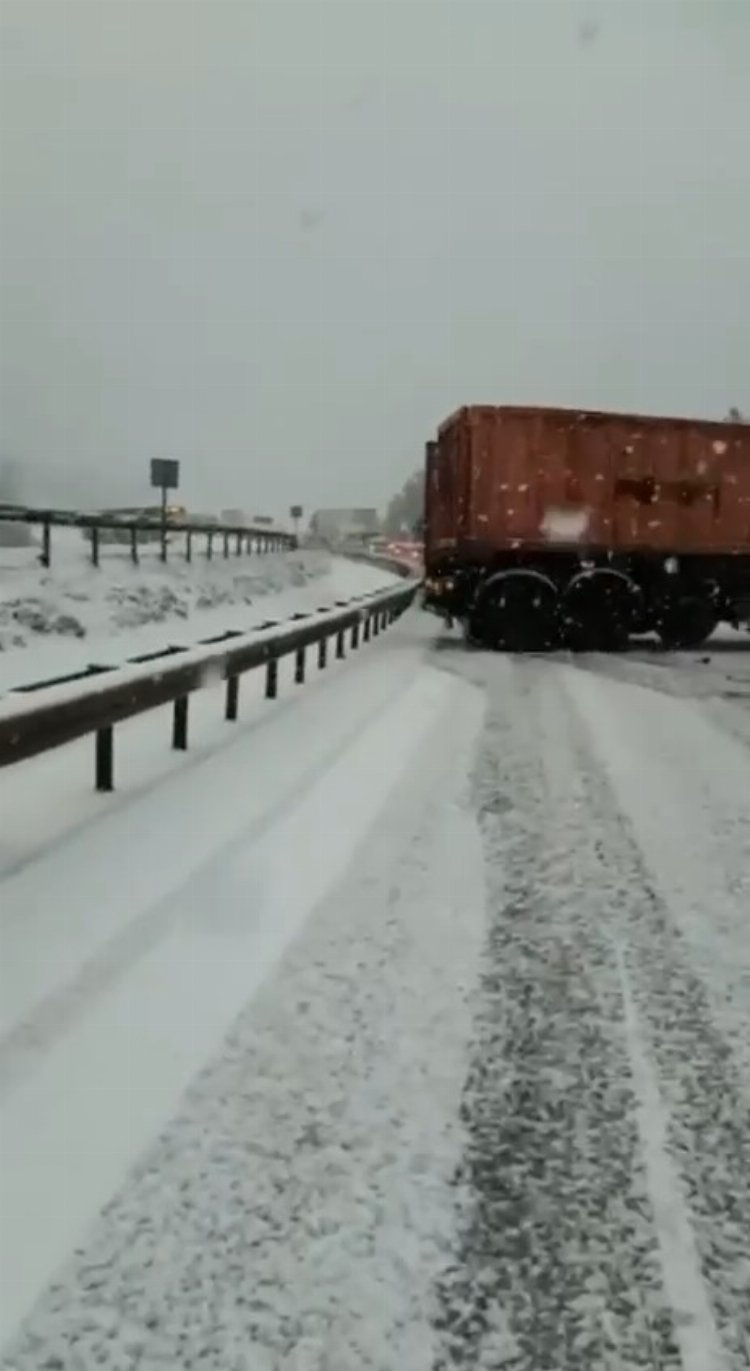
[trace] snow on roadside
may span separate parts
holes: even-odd
[[[147,570],[120,566],[113,575],[111,566],[102,569],[101,579],[91,571],[64,577],[45,572],[23,596],[10,596],[8,585],[0,581],[0,691],[36,680],[86,669],[91,662],[115,666],[136,653],[159,650],[172,643],[190,646],[204,637],[230,629],[249,631],[267,619],[283,618],[387,585],[396,580],[380,569],[313,551],[249,557],[224,564],[153,566]]]
[[[213,559],[197,558],[190,565],[176,558],[163,565],[154,558],[135,567],[124,558],[104,558],[98,571],[84,561],[66,560],[50,569],[3,566],[0,575],[0,649],[23,648],[49,633],[63,638],[102,637],[156,621],[183,620],[196,613],[225,605],[253,603],[254,598],[304,584],[329,568],[329,560],[320,552],[294,552]]]
[[[46,1364],[109,1368],[200,1365],[214,1371],[429,1371],[433,1364],[432,1287],[449,1247],[453,1216],[450,1182],[461,1145],[458,1104],[471,1026],[470,998],[484,933],[483,876],[478,833],[464,794],[468,767],[482,718],[482,698],[463,683],[444,684],[441,709],[367,840],[352,851],[348,875],[322,903],[256,999],[237,1021],[220,1057],[198,1078],[157,1145],[145,1155],[58,1280],[38,1304],[3,1365],[18,1371]],[[336,824],[315,854],[335,843]]]

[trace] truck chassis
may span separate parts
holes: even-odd
[[[494,552],[472,547],[452,549],[428,560],[423,604],[444,618],[463,622],[467,639],[497,650],[513,651],[584,650],[622,650],[633,635],[655,632],[666,649],[701,647],[722,620],[736,627],[750,620],[750,553],[669,555],[646,552],[612,553],[604,550],[552,549]]]

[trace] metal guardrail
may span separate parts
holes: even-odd
[[[101,513],[86,513],[0,505],[0,522],[41,527],[41,550],[38,558],[42,566],[50,567],[52,559],[52,529],[57,528],[78,528],[90,542],[90,558],[93,565],[99,567],[103,531],[116,532],[122,536],[117,540],[129,545],[131,562],[138,564],[144,541],[160,541],[161,560],[166,562],[169,543],[177,535],[184,535],[183,556],[188,563],[192,561],[195,536],[206,537],[205,554],[209,560],[213,557],[216,542],[220,545],[224,558],[229,558],[232,545],[236,555],[252,552],[265,553],[296,548],[298,539],[292,534],[263,527],[226,525],[198,520],[168,518],[164,526],[160,519],[149,516],[127,517]]]
[[[172,748],[183,751],[188,747],[189,695],[220,680],[225,682],[225,718],[232,722],[238,719],[240,679],[244,673],[264,666],[266,699],[277,698],[279,663],[283,658],[294,655],[294,681],[301,685],[306,679],[308,648],[317,645],[317,669],[327,667],[329,644],[334,638],[336,659],[346,657],[347,641],[354,650],[393,623],[413,601],[419,582],[414,578],[406,585],[365,597],[355,603],[316,621],[303,623],[310,615],[296,615],[296,624],[266,637],[244,637],[209,652],[204,648],[178,650],[180,659],[174,663],[169,651],[158,654],[159,662],[146,669],[145,663],[88,674],[83,683],[79,676],[52,684],[34,694],[30,703],[28,691],[11,691],[0,700],[0,767],[12,765],[91,734],[95,735],[95,786],[100,793],[114,790],[114,728],[118,723],[170,703],[173,707]]]

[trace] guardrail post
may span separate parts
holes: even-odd
[[[133,526],[131,529],[131,560],[134,565],[137,565],[139,561],[138,540],[137,536],[138,532],[137,527]]]
[[[97,792],[112,792],[114,788],[113,763],[113,751],[114,731],[112,725],[98,730],[95,737],[95,785]]]
[[[240,556],[242,552],[242,546],[243,536],[241,532],[238,532],[236,536],[236,546],[235,551],[237,556]]]
[[[352,625],[351,636],[351,645],[353,649],[357,649],[359,646],[359,622],[358,620]]]
[[[229,556],[229,536],[226,532],[223,536],[223,555],[226,560]]]
[[[265,694],[267,699],[276,699],[278,694],[278,659],[273,657],[268,660],[266,675],[266,687]]]
[[[45,568],[49,568],[51,564],[51,526],[49,518],[45,518],[43,525],[42,542],[41,563]]]
[[[376,611],[372,618],[372,632],[373,636],[378,636],[380,632],[380,611]]]
[[[371,617],[366,614],[363,625],[363,638],[366,643],[370,640],[371,632]]]
[[[206,555],[208,560],[211,560],[213,557],[213,533],[208,531],[207,538],[207,542]]]
[[[192,562],[192,534],[189,529],[186,533],[186,545],[185,550],[186,560],[187,564]]]
[[[325,669],[327,666],[327,656],[328,640],[325,636],[319,640],[318,647],[318,665],[319,669]]]
[[[227,677],[226,701],[225,710],[225,718],[229,721],[236,721],[238,717],[239,691],[239,687],[240,677],[236,673]]]
[[[295,665],[295,684],[303,684],[305,680],[306,668],[306,653],[304,647],[300,647],[296,652]]]
[[[188,742],[188,707],[189,697],[185,695],[174,699],[172,742],[172,748],[178,750],[187,750]]]
[[[91,531],[92,535],[91,544],[91,557],[92,563],[95,567],[99,567],[100,561],[99,534],[99,529],[98,525],[93,525]]]
[[[345,630],[340,630],[337,635],[336,652],[336,658],[339,660],[344,659],[345,655]]]

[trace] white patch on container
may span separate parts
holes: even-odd
[[[585,536],[589,526],[589,511],[585,509],[558,508],[552,507],[546,510],[540,525],[540,530],[550,542],[569,542],[579,540]]]
[[[700,459],[697,464],[696,469],[697,474],[702,475],[707,471],[708,465],[705,459]]]
[[[712,444],[713,451],[718,455],[723,455],[728,450],[728,443],[723,440],[714,440]]]

